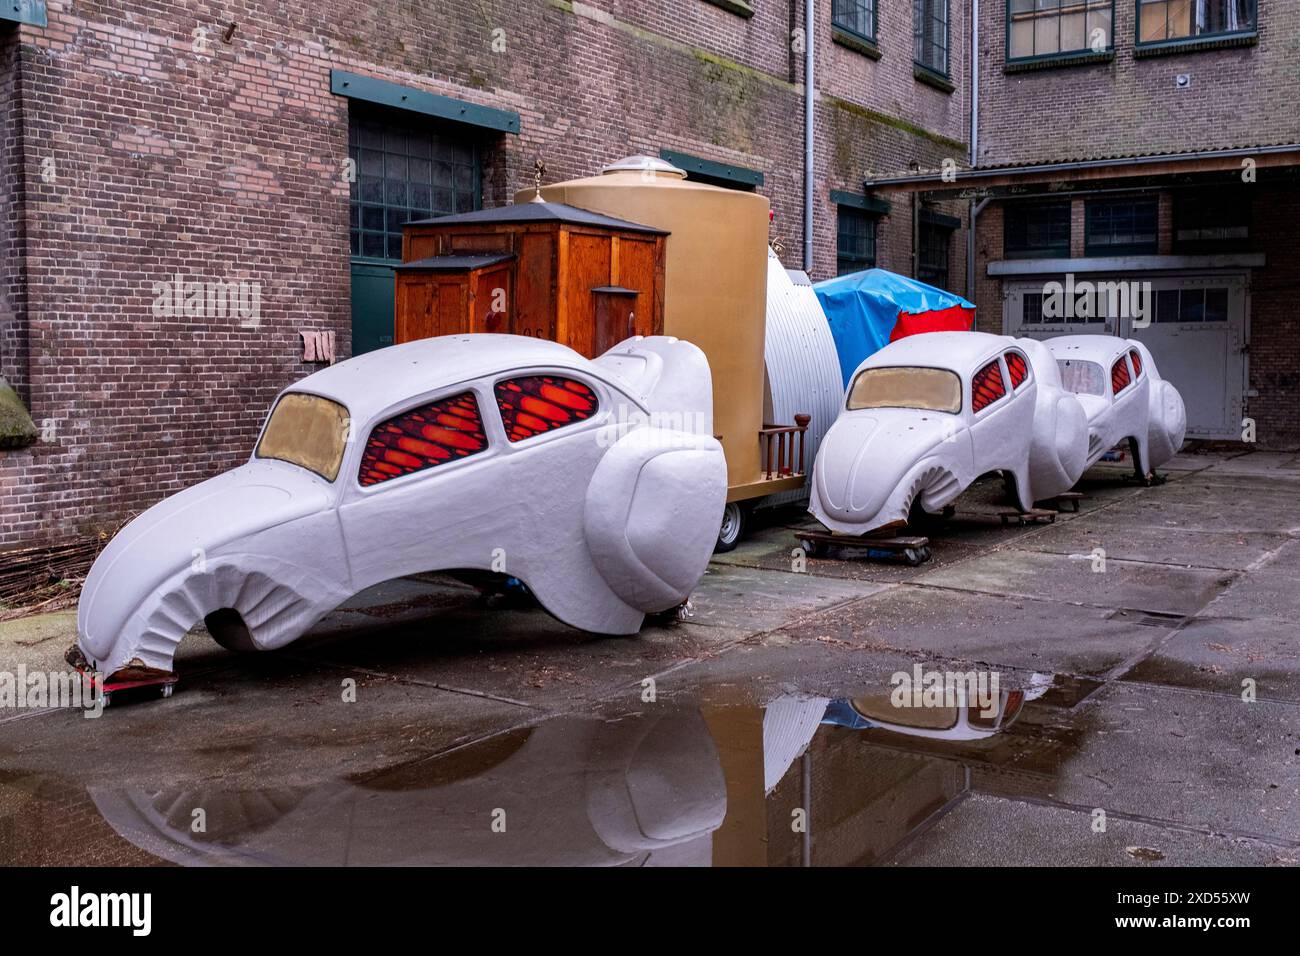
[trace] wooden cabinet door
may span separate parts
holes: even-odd
[[[396,300],[396,341],[401,343],[434,336],[468,331],[468,285],[466,276],[446,276],[406,274],[398,276]]]
[[[618,268],[613,284],[633,290],[637,293],[629,303],[629,310],[633,315],[634,334],[641,335],[662,334],[661,309],[657,307],[657,298],[662,294],[656,284],[656,241],[636,239],[620,236],[618,240]]]
[[[505,265],[484,270],[476,274],[475,283],[475,295],[471,305],[470,331],[489,333],[512,333],[513,309],[510,266]]]

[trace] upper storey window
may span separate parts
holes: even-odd
[[[1113,45],[1113,0],[1009,0],[1007,50],[1007,60],[1023,60],[1059,56],[1109,52]]]
[[[914,60],[920,66],[942,76],[948,76],[949,0],[914,0]]]
[[[832,25],[873,43],[876,41],[876,0],[832,0]]]
[[[1254,32],[1257,24],[1257,0],[1138,0],[1138,41],[1140,45],[1212,38]]]

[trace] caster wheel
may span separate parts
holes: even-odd
[[[800,540],[800,548],[810,557],[823,557],[827,552],[827,547],[824,543],[807,540]]]
[[[101,695],[103,706],[106,708],[111,705],[112,697],[112,693],[108,691],[103,691]]]
[[[919,548],[908,548],[903,553],[906,562],[909,566],[916,567],[928,560],[931,556],[930,548],[924,546]]]
[[[174,689],[174,685],[167,684],[162,686],[160,693],[162,698],[166,699],[172,696]]]

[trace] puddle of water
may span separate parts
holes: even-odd
[[[1044,789],[1079,742],[1075,708],[1099,685],[1089,681],[1035,676],[1034,680],[979,700],[961,692],[936,706],[898,706],[888,687],[838,699],[787,693],[761,705],[700,699],[664,702],[633,712],[553,718],[443,754],[406,762],[364,775],[323,779],[318,785],[235,790],[214,784],[129,791],[85,786],[45,775],[0,773],[0,857],[14,864],[108,862],[196,865],[846,865],[885,862],[933,816],[974,789],[1023,793]]]

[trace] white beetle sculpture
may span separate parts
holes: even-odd
[[[999,471],[1013,478],[1015,495],[1023,510],[1071,488],[1084,471],[1087,427],[1083,408],[1076,396],[1064,389],[1051,353],[1038,341],[974,332],[937,332],[912,335],[892,343],[866,359],[854,373],[843,409],[822,443],[815,462],[809,510],[830,530],[856,535],[906,524],[914,503],[928,512],[939,512],[982,474]]]
[[[1160,377],[1152,355],[1142,342],[1104,335],[1073,335],[1048,339],[1045,344],[1057,361],[1064,386],[1079,397],[1088,419],[1087,467],[1116,445],[1128,440],[1134,456],[1134,466],[1139,476],[1145,478],[1176,454],[1185,438],[1186,418],[1184,403],[1175,386]]]
[[[107,546],[88,574],[78,610],[78,644],[68,654],[73,664],[108,676],[104,686],[171,679],[173,653],[187,630],[203,619],[218,642],[238,650],[265,650],[287,645],[348,597],[379,582],[424,570],[459,569],[500,572],[523,581],[553,616],[580,629],[613,635],[637,632],[645,614],[672,609],[685,601],[703,573],[714,545],[728,484],[723,453],[712,433],[712,385],[707,361],[698,347],[670,337],[633,338],[592,361],[557,343],[523,337],[479,334],[433,338],[372,352],[310,375],[279,394],[249,462],[165,499],[132,521]]]

